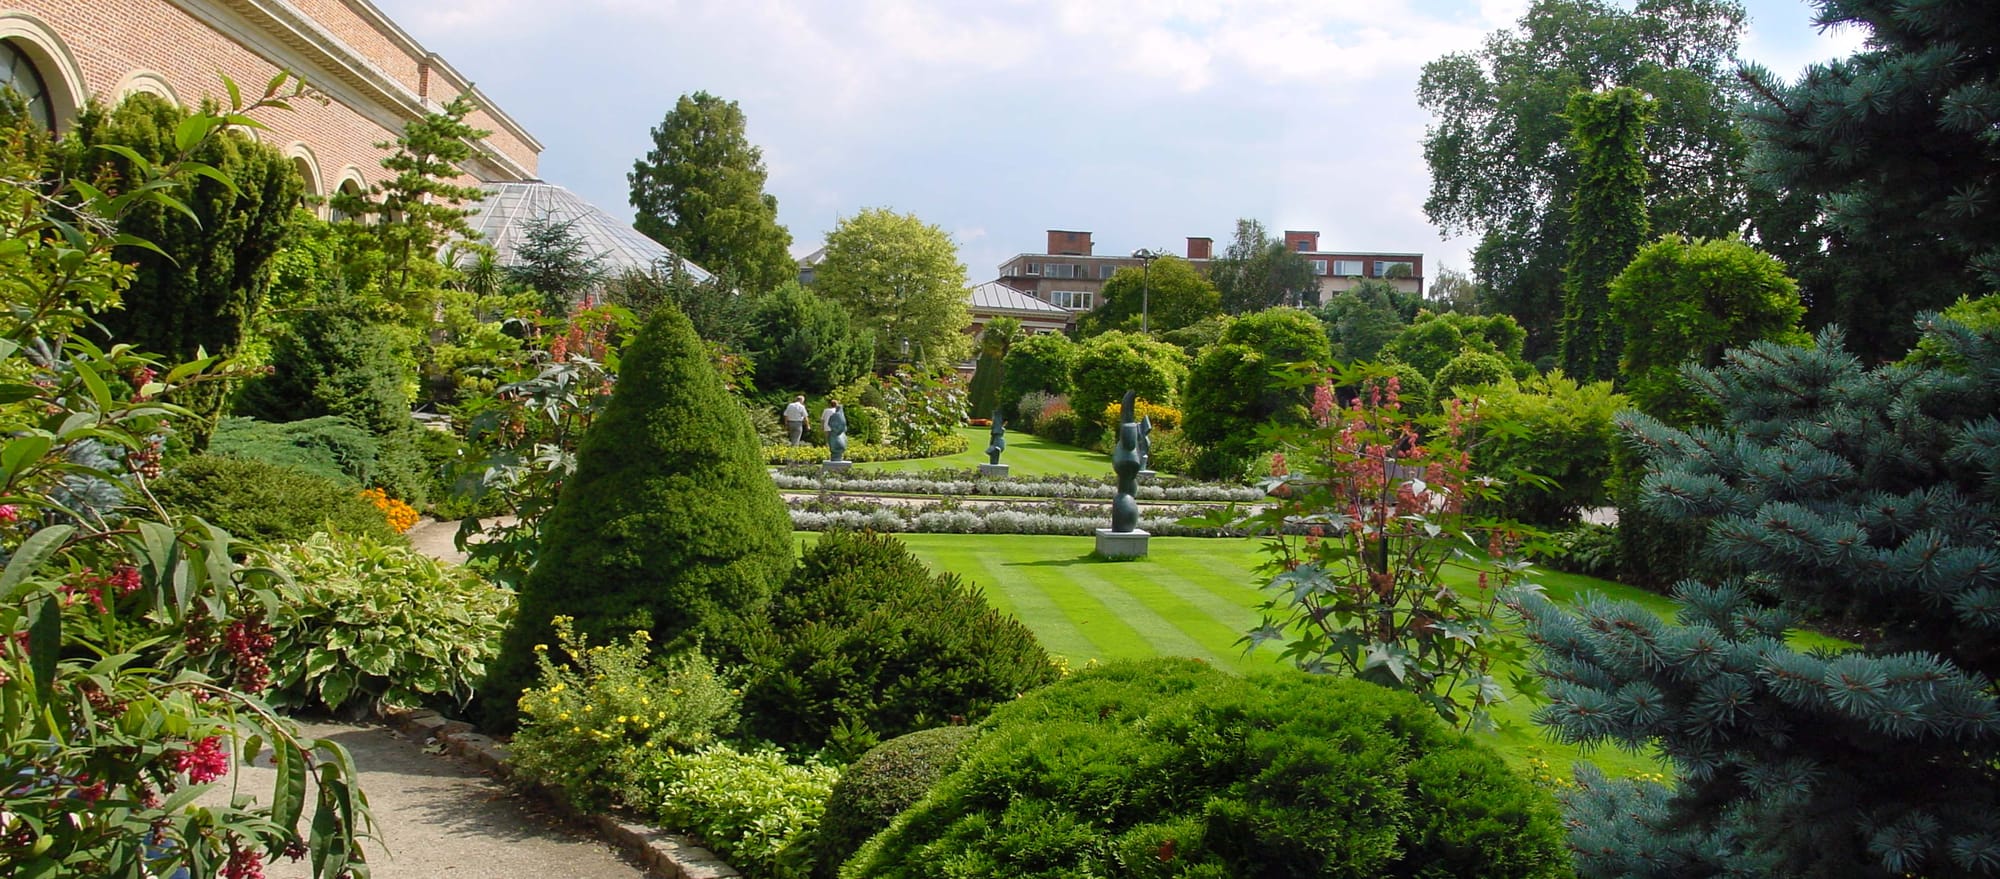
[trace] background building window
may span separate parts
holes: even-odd
[[[1102,280],[1111,278],[1119,267],[1112,264],[1103,264],[1099,266],[1099,271],[1098,278]]]
[[[1409,278],[1413,272],[1413,263],[1406,261],[1376,261],[1374,265],[1375,270],[1374,277],[1383,278]]]
[[[1041,274],[1041,264],[1034,262],[1028,262],[1025,266],[1025,274],[1033,276]]]
[[[1308,261],[1312,268],[1312,273],[1317,276],[1324,276],[1328,274],[1328,261],[1321,259],[1316,259]]]
[[[0,86],[10,87],[26,101],[28,116],[50,132],[55,129],[54,110],[50,103],[46,84],[40,72],[29,57],[12,41],[0,39]]]
[[[1356,277],[1364,275],[1363,260],[1335,260],[1332,264],[1332,275],[1346,277]]]
[[[1091,291],[1076,291],[1054,290],[1049,293],[1049,303],[1060,307],[1075,310],[1087,310],[1093,307],[1094,295]]]
[[[1076,266],[1072,264],[1049,264],[1044,267],[1044,277],[1063,279],[1073,279],[1077,277]]]

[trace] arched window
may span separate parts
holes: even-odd
[[[55,129],[55,114],[49,98],[49,91],[41,73],[28,55],[11,40],[0,40],[0,86],[10,87],[26,101],[29,116],[51,132]]]
[[[351,177],[342,181],[337,190],[337,196],[360,197],[364,195],[364,191],[358,181]],[[337,207],[330,208],[329,219],[336,222],[352,218]]]

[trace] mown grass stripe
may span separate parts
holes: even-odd
[[[1146,574],[1134,570],[1144,562],[1102,563],[1067,568],[1073,586],[1097,598],[1118,621],[1132,630],[1143,643],[1141,652],[1118,655],[1122,657],[1155,655],[1193,657],[1224,665],[1222,658],[1185,628],[1193,619],[1192,609],[1182,605],[1183,613],[1173,613],[1171,605],[1146,582]]]

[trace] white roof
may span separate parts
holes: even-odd
[[[1059,307],[1027,295],[994,280],[972,287],[970,293],[971,309],[985,311],[1044,312],[1054,316],[1059,315],[1066,318],[1071,314],[1070,310]]]
[[[601,258],[601,267],[613,272],[651,269],[669,260],[677,261],[697,280],[709,280],[710,273],[676,254],[561,186],[540,181],[486,184],[487,195],[468,222],[483,242],[494,248],[497,262],[507,267],[519,264],[515,250],[524,238],[524,221],[544,217],[562,221],[574,221],[573,230],[580,235],[588,248]]]

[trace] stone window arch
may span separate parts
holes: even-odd
[[[30,99],[30,114],[54,130],[60,131],[74,121],[87,96],[80,70],[73,55],[56,33],[37,17],[23,11],[8,11],[0,14],[0,77]],[[31,89],[39,94],[27,94]]]

